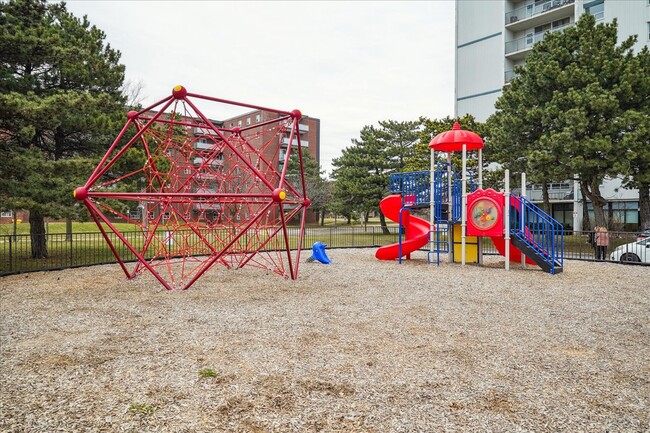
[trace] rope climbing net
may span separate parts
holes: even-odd
[[[126,123],[84,186],[75,189],[74,197],[84,203],[128,278],[149,270],[167,290],[189,288],[203,273],[218,264],[230,269],[248,266],[268,270],[288,278],[297,278],[307,208],[310,203],[306,196],[299,128],[301,114],[298,110],[282,111],[190,93],[183,86],[176,86],[168,97],[142,110],[129,112]],[[198,109],[196,100],[214,109],[240,107],[256,110],[255,121],[242,126],[211,120]],[[292,175],[287,173],[291,152],[297,152],[299,167]],[[118,229],[117,221],[128,224],[134,229],[122,232]],[[296,221],[295,226],[289,227],[289,221]]]

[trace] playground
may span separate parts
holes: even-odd
[[[127,281],[118,264],[10,276],[0,279],[0,368],[0,431],[277,432],[484,432],[488,431],[583,432],[640,432],[649,430],[650,290],[646,268],[605,263],[566,261],[564,273],[552,275],[532,266],[525,270],[514,264],[505,272],[503,256],[485,256],[483,265],[450,263],[429,264],[426,252],[416,252],[404,262],[376,260],[375,249],[327,249],[330,265],[302,260],[300,278],[294,280],[255,268],[231,269],[216,266],[187,290],[167,291],[149,272]]]

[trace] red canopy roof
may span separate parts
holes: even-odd
[[[429,147],[437,151],[447,152],[462,151],[463,144],[466,144],[466,150],[472,150],[481,149],[484,147],[484,143],[480,136],[473,132],[464,130],[461,129],[459,123],[455,122],[452,130],[441,133],[435,136],[430,142]]]

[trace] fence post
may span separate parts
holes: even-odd
[[[13,241],[12,240],[12,236],[9,236],[9,272],[13,272],[13,256],[12,252],[13,244],[12,246]]]

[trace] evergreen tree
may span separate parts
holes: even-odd
[[[632,37],[617,45],[617,22],[596,25],[594,16],[584,13],[575,25],[560,32],[548,33],[543,40],[534,46],[523,67],[516,68],[517,75],[504,90],[496,105],[497,111],[489,120],[491,133],[489,139],[508,168],[525,165],[531,180],[544,184],[553,180],[578,179],[583,193],[593,203],[596,225],[606,225],[603,208],[607,202],[598,189],[605,177],[619,174],[617,158],[621,155],[622,136],[620,121],[632,96],[633,89],[626,81],[633,56],[632,47],[636,38]]]
[[[386,142],[381,139],[377,129],[372,126],[365,126],[361,131],[359,140],[353,138],[351,146],[343,150],[341,156],[333,160],[333,171],[332,176],[335,180],[334,193],[335,209],[348,218],[348,224],[354,211],[363,213],[366,222],[371,211],[378,209],[379,201],[386,196],[388,189],[388,179],[391,168]],[[387,232],[385,217],[381,213],[380,218],[383,229]]]
[[[44,218],[70,216],[75,210],[71,192],[74,186],[81,184],[93,167],[92,157],[103,152],[116,135],[123,120],[124,104],[121,88],[124,78],[124,66],[119,63],[120,53],[104,43],[105,33],[90,24],[86,17],[80,19],[67,12],[65,3],[48,3],[44,0],[13,0],[0,3],[0,132],[0,151],[4,155],[0,160],[0,170],[3,174],[0,186],[0,207],[17,209],[24,208],[30,210],[30,232],[32,236],[32,258],[47,257]]]
[[[621,153],[617,159],[618,164],[616,170],[626,176],[624,186],[630,188],[639,188],[639,227],[644,228],[650,228],[650,50],[645,46],[636,56],[630,64],[624,82],[629,85],[632,90],[625,113],[620,120],[619,126],[622,130]]]
[[[324,217],[328,204],[331,200],[331,186],[324,177],[324,171],[322,171],[316,159],[307,152],[303,152],[303,167],[307,196],[311,202],[310,208],[316,213],[317,220],[320,219],[321,225],[324,225]],[[299,178],[299,158],[297,152],[292,152],[289,159],[289,164],[287,168],[287,175],[295,185],[301,185],[301,181]]]

